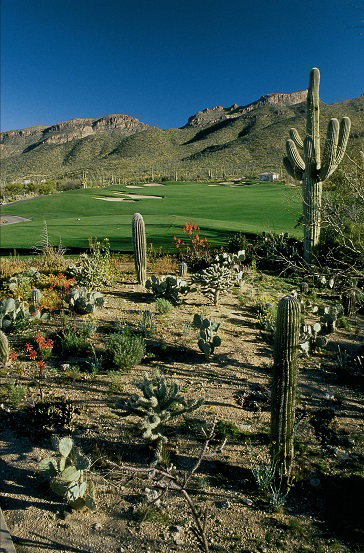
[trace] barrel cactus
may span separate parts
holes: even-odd
[[[145,226],[143,218],[141,214],[135,213],[132,219],[132,232],[134,255],[134,259],[137,278],[138,284],[145,284],[146,278],[147,257],[146,250],[146,239]]]
[[[42,292],[38,289],[34,289],[30,291],[29,299],[33,304],[38,305],[39,305],[42,297]]]
[[[320,237],[321,223],[322,182],[332,175],[342,160],[344,156],[350,132],[351,122],[347,116],[342,119],[340,125],[336,118],[332,118],[329,122],[322,160],[321,161],[319,124],[320,108],[319,91],[320,73],[317,68],[312,68],[310,78],[307,99],[306,136],[303,141],[295,128],[290,128],[290,138],[286,143],[287,156],[283,160],[285,168],[294,179],[302,181],[304,237],[304,258],[311,265],[314,261],[314,257]],[[299,153],[298,148],[303,149],[303,158]]]
[[[297,384],[297,357],[299,349],[300,319],[300,303],[294,296],[285,296],[278,302],[274,348],[274,358],[272,388],[271,415],[271,445],[272,463],[278,476],[287,480],[290,475],[294,452],[293,444],[295,413],[295,400]]]
[[[179,275],[181,278],[185,278],[186,277],[188,272],[188,268],[187,264],[183,261],[182,260],[179,264],[178,269]]]
[[[3,333],[0,329],[0,361],[4,364],[8,363],[9,357],[9,344],[8,339],[4,332]]]

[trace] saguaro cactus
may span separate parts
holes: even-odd
[[[147,264],[146,243],[146,239],[145,226],[143,218],[141,214],[135,213],[132,220],[132,231],[134,254],[134,258],[137,277],[138,283],[144,285],[146,280],[146,268]]]
[[[8,339],[4,332],[3,333],[0,329],[0,363],[1,361],[4,365],[5,364],[9,361],[9,354],[10,352]]]
[[[300,305],[297,299],[292,296],[285,296],[278,303],[274,348],[274,358],[271,407],[271,422],[272,462],[278,475],[282,478],[289,479],[294,452],[293,447],[293,438],[295,414],[295,401],[297,382],[297,356],[299,349]]]
[[[322,183],[334,172],[342,160],[344,156],[350,132],[351,122],[347,116],[342,119],[340,125],[336,118],[331,119],[328,126],[322,161],[321,162],[319,123],[320,108],[319,91],[320,73],[317,68],[312,68],[310,75],[307,102],[306,135],[304,142],[295,128],[290,128],[290,138],[286,143],[287,156],[282,160],[288,173],[294,178],[302,181],[303,209],[304,237],[304,258],[308,263],[313,264],[315,250],[319,242],[321,226]],[[298,151],[298,148],[303,149],[303,158]]]

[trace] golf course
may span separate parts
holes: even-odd
[[[225,245],[232,234],[239,232],[250,234],[258,234],[264,231],[276,233],[287,232],[292,236],[301,237],[301,231],[295,227],[302,207],[300,189],[293,187],[286,187],[282,183],[260,182],[253,185],[230,185],[193,182],[167,182],[162,184],[155,183],[72,190],[13,203],[2,207],[1,241],[0,245],[2,253],[15,249],[19,253],[26,252],[39,242],[46,221],[50,240],[56,246],[60,240],[69,251],[87,249],[89,237],[109,238],[112,251],[132,252],[131,229],[132,215],[137,212],[142,213],[146,226],[148,243],[157,248],[162,247],[164,251],[174,251],[173,235],[181,235],[181,228],[187,220],[199,225],[202,236],[206,236],[212,246]],[[7,224],[7,217],[21,217],[29,221]]]

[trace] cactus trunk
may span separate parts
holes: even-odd
[[[146,237],[144,221],[142,215],[138,213],[134,213],[132,221],[132,231],[134,254],[134,258],[137,278],[138,284],[145,284],[146,280],[146,268],[147,264],[146,243]]]
[[[299,347],[300,305],[297,299],[292,296],[286,296],[279,301],[278,305],[274,349],[274,359],[272,389],[271,420],[272,463],[275,467],[276,473],[280,478],[289,479],[294,453],[293,445],[295,412],[295,402],[297,383],[297,358]]]
[[[321,220],[322,183],[333,173],[341,162],[344,156],[350,132],[350,118],[344,117],[339,125],[338,120],[334,118],[329,121],[323,156],[321,161],[321,150],[319,128],[320,105],[319,94],[320,73],[317,68],[312,68],[310,76],[307,99],[306,137],[303,142],[296,129],[292,128],[290,132],[290,138],[286,144],[287,156],[283,159],[283,163],[288,173],[294,178],[302,181],[303,211],[304,241],[304,257],[306,262],[310,264],[314,263],[316,251],[320,240]],[[298,148],[303,148],[303,157],[298,153]]]
[[[10,352],[8,339],[4,332],[3,333],[0,329],[0,360],[3,364],[7,364],[9,360],[9,356]]]

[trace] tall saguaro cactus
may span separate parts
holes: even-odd
[[[144,285],[146,280],[146,268],[147,264],[146,243],[146,239],[145,226],[143,218],[141,214],[135,213],[132,219],[132,234],[133,240],[134,258],[137,277],[138,283]]]
[[[336,118],[332,118],[328,125],[322,160],[321,161],[319,124],[320,108],[319,91],[320,73],[317,68],[312,68],[310,75],[307,102],[306,135],[303,141],[295,128],[290,128],[290,138],[286,143],[287,156],[282,160],[288,173],[294,178],[302,181],[303,209],[304,237],[304,257],[307,262],[312,264],[314,260],[314,254],[320,239],[321,221],[322,182],[331,176],[341,162],[344,156],[350,132],[351,122],[347,116],[342,119],[340,125]],[[299,154],[298,148],[303,149],[303,157]]]
[[[274,358],[271,407],[271,426],[272,462],[278,475],[288,480],[290,475],[294,452],[293,441],[295,414],[295,402],[297,383],[297,357],[299,349],[300,305],[297,299],[292,296],[285,296],[278,303],[274,348]]]

